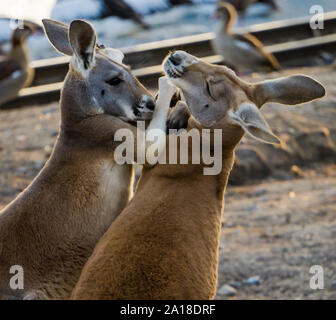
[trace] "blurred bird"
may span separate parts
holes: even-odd
[[[123,19],[130,19],[137,23],[145,29],[149,29],[149,25],[144,21],[142,16],[131,7],[130,5],[123,1],[119,0],[103,0],[105,7],[101,15],[101,18],[112,16],[116,16]]]
[[[240,72],[244,69],[260,72],[265,72],[279,69],[280,67],[276,58],[265,50],[262,43],[254,36],[250,34],[235,34],[231,33],[231,29],[237,17],[237,12],[231,4],[223,2],[218,5],[216,15],[219,21],[218,29],[215,31],[216,36],[212,43],[216,53],[223,56],[225,62]]]
[[[228,2],[234,6],[237,11],[243,15],[245,15],[247,8],[251,5],[257,3],[262,3],[267,5],[273,10],[278,10],[279,8],[275,1],[276,0],[230,0],[226,1]],[[219,4],[225,2],[224,0],[219,0],[218,3]]]
[[[193,4],[192,0],[142,0],[144,1],[136,0],[69,0],[65,1],[59,1],[51,11],[49,15],[53,19],[65,22],[69,22],[75,19],[82,19],[95,20],[110,17],[117,17],[124,20],[131,20],[146,29],[150,28],[143,17],[154,12],[164,11],[174,6],[183,5],[189,5]]]
[[[34,70],[30,68],[29,64],[30,60],[28,54],[26,46],[26,38],[40,29],[33,23],[25,22],[23,28],[18,28],[13,31],[11,39],[11,48],[8,55],[0,57],[0,105],[5,103],[16,97],[21,88],[30,85],[34,77]]]
[[[169,0],[169,2],[172,6],[181,5],[192,5],[193,3],[193,1],[191,0]]]
[[[53,19],[65,22],[70,22],[75,19],[96,20],[111,17],[116,17],[127,20],[133,20],[137,24],[148,30],[149,27],[144,20],[141,14],[126,0],[70,0],[66,1],[58,1],[47,16]]]

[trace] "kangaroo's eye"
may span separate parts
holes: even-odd
[[[117,77],[116,77],[111,79],[107,81],[106,82],[106,83],[112,86],[118,86],[122,81],[123,80]]]

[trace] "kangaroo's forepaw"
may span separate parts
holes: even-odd
[[[159,88],[158,99],[167,99],[171,100],[171,99],[174,95],[178,89],[172,84],[168,78],[169,77],[161,77],[159,80]]]
[[[167,129],[177,129],[175,130],[186,129],[188,126],[188,121],[190,117],[190,113],[188,107],[186,103],[180,100],[172,110],[168,118],[167,123]]]

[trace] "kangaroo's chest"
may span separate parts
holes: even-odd
[[[102,208],[102,214],[108,216],[114,220],[121,212],[127,204],[132,194],[133,178],[133,169],[131,165],[125,165],[121,166],[114,163],[104,163],[102,166],[100,180],[100,190],[99,190]]]

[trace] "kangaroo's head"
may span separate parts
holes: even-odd
[[[183,51],[175,51],[164,60],[164,70],[174,84],[180,89],[182,96],[186,102],[193,117],[202,127],[223,129],[226,134],[226,142],[234,145],[240,141],[244,131],[257,139],[267,143],[278,143],[279,139],[271,131],[260,110],[263,105],[268,102],[275,102],[288,105],[294,105],[304,103],[324,96],[326,92],[324,87],[320,83],[309,77],[302,75],[297,75],[256,83],[249,83],[241,79],[230,69],[224,66],[213,65],[205,62]]]
[[[137,120],[147,120],[151,118],[154,107],[154,103],[150,94],[132,74],[129,68],[122,63],[124,56],[121,51],[96,45],[96,33],[91,24],[81,20],[75,20],[68,26],[60,22],[51,20],[43,20],[46,35],[55,48],[63,54],[71,56],[70,69],[63,88],[62,95],[62,118],[63,122],[70,122],[79,121],[88,117],[104,114],[112,115],[130,123]]]

